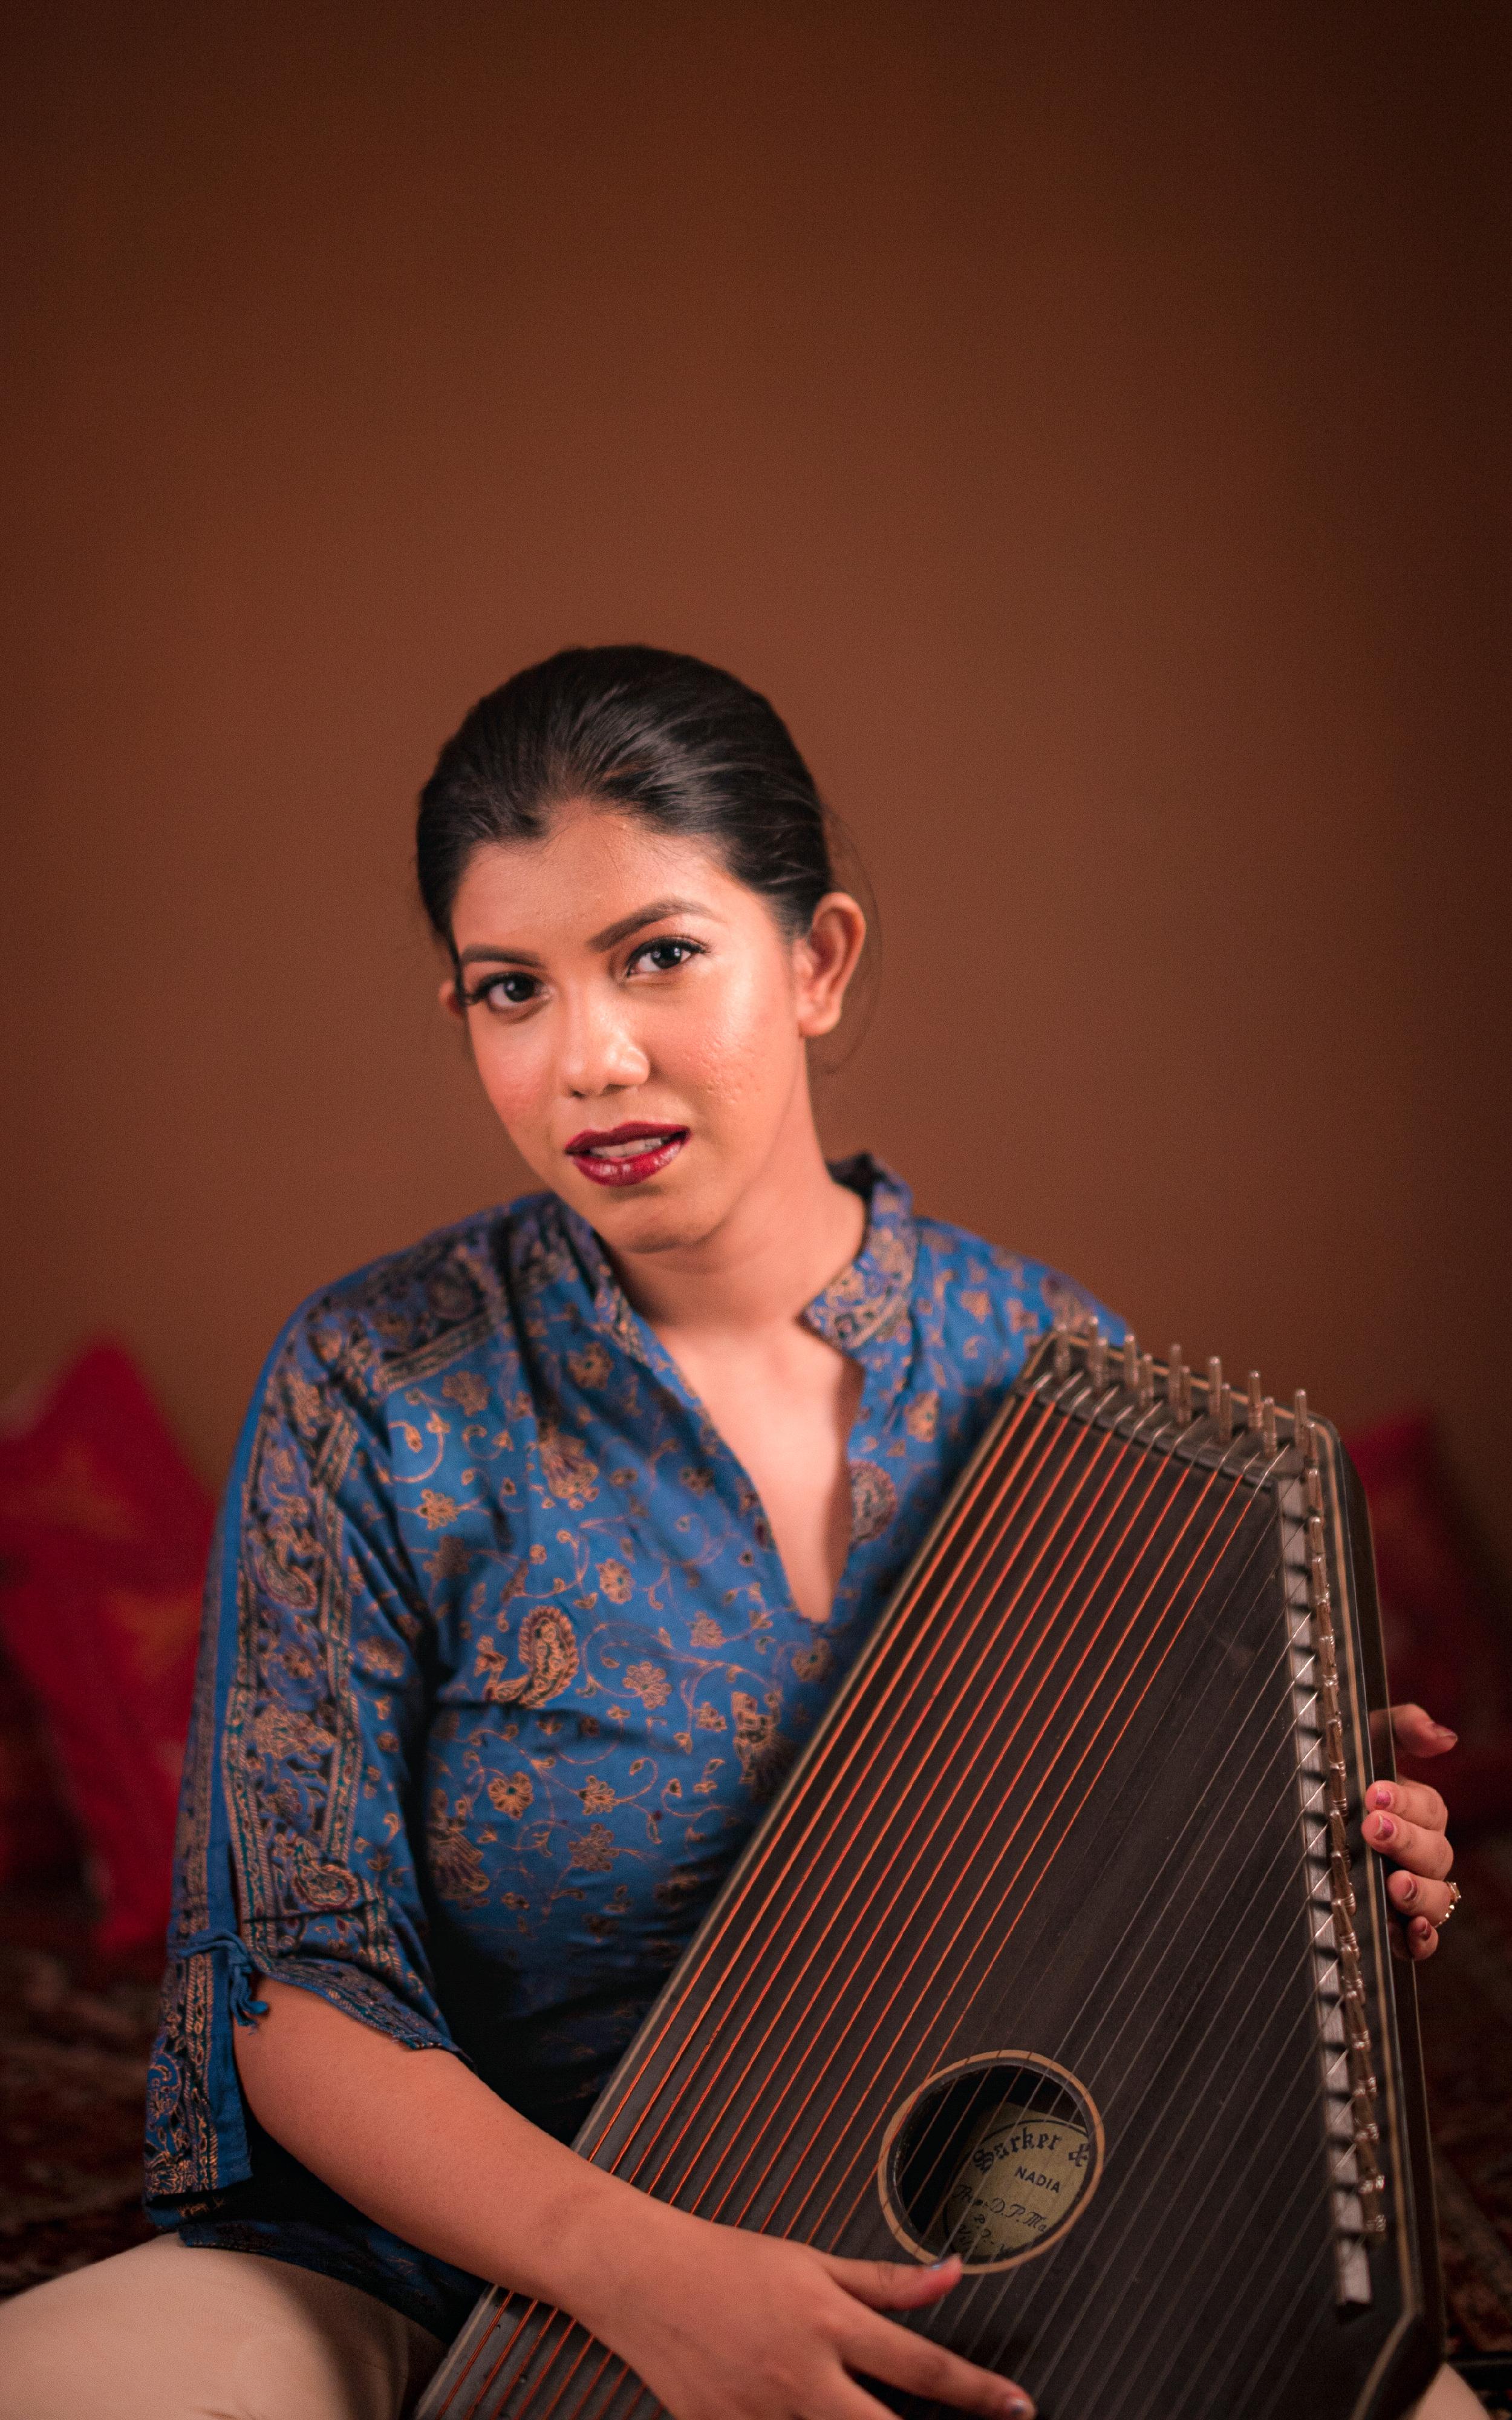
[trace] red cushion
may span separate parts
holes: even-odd
[[[1400,1760],[1404,1776],[1431,1782],[1448,1799],[1455,1826],[1504,1821],[1512,1815],[1512,1623],[1504,1586],[1480,1547],[1442,1460],[1432,1418],[1418,1411],[1383,1423],[1348,1441],[1369,1500],[1392,1699],[1416,1701],[1460,1734],[1458,1748],[1429,1763]]]
[[[0,1442],[0,1642],[41,1705],[90,1850],[101,1903],[100,1947],[116,1951],[159,1946],[166,1923],[178,1772],[190,1705],[201,1590],[213,1515],[211,1497],[184,1460],[132,1361],[116,1346],[100,1343],[86,1350],[41,1400],[9,1421]]]

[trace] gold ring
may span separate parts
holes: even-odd
[[[1450,1894],[1450,1903],[1443,1917],[1439,1919],[1435,1929],[1441,1931],[1447,1923],[1462,1900],[1462,1893],[1460,1887],[1456,1882],[1450,1881],[1448,1887]]]

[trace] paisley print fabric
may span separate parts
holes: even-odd
[[[807,1310],[808,1324],[860,1364],[864,1385],[851,1442],[853,1546],[828,1619],[814,1623],[795,1609],[755,1490],[649,1328],[629,1305],[592,1229],[552,1195],[533,1196],[437,1234],[324,1292],[294,1316],[264,1370],[238,1452],[213,1563],[179,1823],[176,1914],[148,2109],[148,2209],[191,2242],[239,2245],[341,2274],[445,2335],[464,2318],[478,2283],[370,2225],[258,2132],[236,2082],[232,2026],[253,2014],[258,1973],[309,1990],[409,2047],[458,2054],[522,2112],[563,2139],[572,2136],[823,1710],[1030,1344],[1058,1312],[1088,1320],[1099,1307],[1057,1274],[914,1213],[900,1181],[863,1158],[836,1170],[870,1207],[862,1251]]]

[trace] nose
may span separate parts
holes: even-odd
[[[587,1098],[644,1085],[650,1076],[649,1057],[632,1032],[628,1007],[609,986],[594,984],[576,990],[564,997],[559,1077],[563,1091],[573,1097]]]

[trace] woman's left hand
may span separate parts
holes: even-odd
[[[1379,1781],[1367,1792],[1363,1836],[1367,1845],[1390,1862],[1386,1893],[1402,1921],[1406,1953],[1417,1962],[1431,1957],[1438,1947],[1438,1927],[1446,1919],[1456,1896],[1448,1882],[1455,1854],[1445,1836],[1447,1811],[1443,1798],[1432,1787],[1401,1781]],[[1386,1714],[1372,1716],[1372,1730],[1386,1731],[1399,1751],[1415,1759],[1429,1759],[1448,1752],[1457,1743],[1457,1734],[1429,1716],[1422,1707],[1410,1703],[1391,1707]]]

